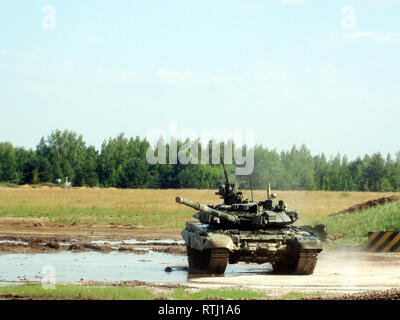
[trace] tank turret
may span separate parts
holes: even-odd
[[[212,208],[198,202],[185,199],[177,196],[175,201],[199,211],[194,217],[198,219],[203,223],[210,223],[214,225],[224,225],[235,224],[238,228],[249,229],[272,228],[283,227],[296,221],[298,217],[297,211],[287,211],[286,206],[282,200],[276,207],[270,210],[265,210],[264,208],[265,202],[254,202],[238,203],[230,205],[219,205]],[[271,204],[267,202],[268,209]]]
[[[255,201],[243,200],[243,194],[239,189],[238,185],[229,183],[228,176],[224,165],[225,184],[220,186],[217,194],[223,199],[223,203],[215,205],[206,205],[180,197],[176,197],[176,202],[187,206],[198,211],[194,216],[200,222],[188,222],[182,233],[187,249],[189,272],[223,274],[228,263],[248,262],[263,263],[271,263],[274,271],[279,273],[302,274],[312,274],[317,262],[317,257],[322,248],[321,242],[314,231],[292,225],[300,217],[297,211],[288,210],[286,203],[282,200],[275,202],[276,194],[272,193],[269,185],[265,201]]]

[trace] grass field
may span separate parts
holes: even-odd
[[[366,242],[368,232],[373,231],[400,231],[400,201],[394,202],[360,211],[358,212],[343,214],[331,217],[325,217],[317,220],[316,222],[327,225],[330,235],[341,237],[335,242],[339,245],[342,243],[353,243],[357,244]]]
[[[93,225],[112,224],[149,227],[164,229],[178,229],[185,226],[185,222],[191,219],[194,210],[176,203],[174,198],[178,195],[207,204],[216,204],[222,202],[213,190],[179,189],[181,190],[126,189],[74,188],[68,189],[44,187],[33,188],[27,187],[21,188],[0,187],[0,217],[29,218],[46,217],[50,223],[65,224],[77,223]],[[293,191],[275,191],[278,195],[278,199],[285,200],[289,208],[300,211],[300,219],[298,223],[303,224],[324,218],[329,214],[344,209],[361,202],[393,194],[394,193],[352,192]],[[267,193],[263,190],[255,190],[254,195],[254,200],[264,200]],[[245,197],[251,198],[250,191],[244,191]]]
[[[19,285],[0,287],[0,295],[12,295],[14,296],[44,299],[78,300],[150,300],[154,299],[158,296],[145,288],[119,287],[90,287],[74,285],[57,285],[55,289],[44,288],[40,285]]]
[[[73,285],[58,285],[53,289],[46,289],[37,283],[33,285],[28,285],[8,286],[0,287],[0,295],[32,299],[50,299],[73,300],[150,300],[157,299],[190,300],[221,299],[237,300],[238,299],[272,299],[266,293],[260,290],[240,289],[231,288],[223,289],[212,289],[190,290],[182,288],[170,289],[164,292],[156,292],[150,288],[132,287],[100,287]],[[291,292],[281,297],[273,297],[277,299],[289,300],[324,295],[328,295],[324,292],[314,293],[303,293]]]
[[[151,300],[157,298],[171,298],[175,300],[187,300],[222,299],[251,299],[260,298],[267,299],[268,297],[261,291],[238,289],[204,289],[194,292],[181,288],[174,289],[164,293],[154,293],[151,289],[134,287],[97,287],[74,285],[58,285],[53,289],[44,288],[40,285],[25,285],[0,287],[0,295],[9,295],[34,298],[49,299],[76,300],[76,299],[91,300]]]

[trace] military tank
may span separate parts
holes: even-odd
[[[217,194],[224,200],[223,204],[213,205],[206,205],[177,196],[175,201],[198,211],[194,216],[200,222],[188,222],[182,233],[187,249],[189,269],[190,273],[223,274],[228,263],[233,264],[240,262],[264,264],[268,262],[272,264],[273,272],[277,273],[307,275],[312,274],[316,265],[318,255],[322,250],[321,240],[309,229],[303,229],[292,224],[300,217],[297,211],[288,210],[284,201],[275,202],[276,195],[272,193],[268,185],[266,200],[256,202],[243,199],[243,195],[237,184],[230,184],[224,166],[225,184],[221,185]]]

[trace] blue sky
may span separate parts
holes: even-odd
[[[169,121],[178,121],[178,129],[191,129],[200,133],[200,129],[254,129],[256,143],[281,150],[305,143],[314,154],[323,152],[328,155],[347,154],[350,158],[379,151],[385,154],[399,152],[400,84],[400,0],[382,0],[340,1],[336,0],[204,1],[173,0],[123,1],[32,0],[2,2],[0,13],[0,141],[9,141],[18,146],[34,148],[41,138],[57,128],[73,130],[83,135],[87,143],[99,147],[104,139],[122,132],[129,136],[145,136],[152,129],[162,129],[168,134]],[[49,14],[42,9],[50,4],[55,10],[55,29],[43,29],[43,21]],[[351,5],[355,14],[350,26],[342,23],[349,13],[342,8]]]

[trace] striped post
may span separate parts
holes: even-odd
[[[367,247],[369,251],[376,252],[400,252],[400,232],[378,231],[373,232],[368,232],[368,245]]]

